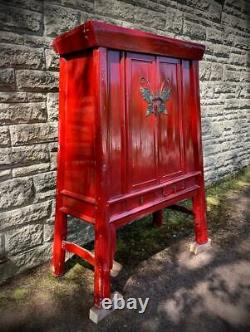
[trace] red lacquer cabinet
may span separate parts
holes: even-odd
[[[55,275],[62,275],[64,267],[65,251],[70,251],[85,259],[94,266],[95,287],[94,291],[95,305],[99,306],[102,299],[110,296],[110,273],[115,252],[116,230],[126,224],[153,212],[153,224],[160,226],[162,219],[162,209],[169,207],[179,209],[176,203],[188,199],[192,199],[193,205],[190,211],[194,216],[195,240],[198,246],[208,242],[206,220],[200,124],[198,61],[202,59],[204,47],[198,44],[177,40],[135,30],[123,28],[97,21],[89,21],[84,24],[56,38],[53,44],[54,48],[60,55],[59,116],[59,143],[55,230],[53,260],[53,270]],[[95,233],[95,249],[93,253],[73,243],[67,242],[67,215],[75,216],[94,225]]]

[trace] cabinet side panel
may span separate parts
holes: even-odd
[[[63,87],[64,91],[60,91],[60,95],[64,94],[66,98],[61,100],[60,108],[64,114],[64,119],[61,127],[64,132],[64,140],[59,144],[63,144],[64,156],[63,164],[64,168],[63,189],[72,194],[86,196],[81,198],[95,197],[96,190],[95,186],[96,182],[95,165],[96,165],[95,156],[95,114],[94,109],[93,76],[93,61],[90,52],[79,55],[68,57],[64,61],[64,82]]]
[[[109,162],[108,160],[109,168],[109,184],[110,182],[109,191],[109,195],[112,197],[121,194],[122,190],[122,164],[123,160],[122,153],[122,135],[121,131],[122,119],[124,115],[122,106],[123,102],[123,92],[122,88],[123,84],[122,79],[122,71],[120,53],[119,51],[115,51],[109,50],[107,54],[108,59],[108,113],[107,117],[108,127],[108,152]]]
[[[191,85],[191,61],[182,61],[182,73],[183,95],[183,131],[184,135],[185,157],[185,168],[186,172],[195,170],[195,166],[194,161],[195,161],[194,146],[194,141],[193,128],[196,126],[195,121],[196,121],[195,114],[196,113],[193,107],[193,96],[194,92]]]

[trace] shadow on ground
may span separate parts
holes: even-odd
[[[113,280],[113,289],[122,292],[125,298],[134,297],[151,298],[144,315],[132,310],[117,310],[96,326],[88,318],[88,310],[92,304],[93,272],[79,260],[73,259],[69,262],[67,272],[64,277],[57,279],[50,276],[48,264],[16,279],[0,288],[0,331],[115,331],[156,331],[191,332],[214,331],[218,332],[249,331],[250,291],[250,266],[249,262],[250,252],[249,230],[250,212],[250,171],[249,169],[232,180],[223,182],[208,189],[208,211],[210,234],[213,240],[213,249],[196,256],[189,255],[188,246],[192,239],[192,218],[166,211],[164,226],[160,229],[152,229],[150,217],[128,226],[119,234],[118,249],[116,258],[124,267],[119,276]]]

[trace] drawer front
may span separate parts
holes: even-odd
[[[178,195],[182,195],[191,190],[197,188],[197,181],[195,177],[191,178],[182,180],[169,184],[167,184],[151,191],[134,193],[134,194],[127,197],[126,196],[115,202],[111,202],[110,207],[110,211],[111,217],[117,215],[131,211],[135,211],[140,210],[149,206],[158,204],[162,202],[166,202],[166,206],[168,200],[175,198],[175,196],[178,201]]]

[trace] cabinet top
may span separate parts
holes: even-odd
[[[61,55],[69,54],[92,48],[101,47],[136,52],[169,56],[180,58],[195,60],[201,60],[205,50],[205,46],[197,43],[161,36],[152,33],[144,32],[139,30],[126,28],[94,20],[90,20],[79,26],[55,38],[52,45],[55,51]]]

